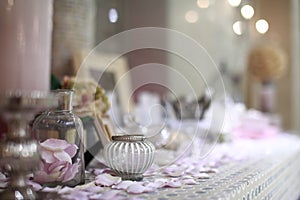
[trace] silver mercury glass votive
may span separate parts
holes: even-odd
[[[40,159],[37,142],[31,136],[29,129],[29,123],[33,118],[35,114],[49,107],[55,106],[56,102],[52,96],[45,92],[35,91],[26,92],[14,91],[15,92],[1,93],[0,96],[0,114],[7,124],[8,128],[5,139],[0,140],[0,170],[9,175],[9,183],[6,189],[0,193],[0,199],[36,199],[38,198],[36,194],[26,183],[26,176],[34,171],[39,167]]]
[[[152,164],[154,160],[155,147],[152,143],[146,140],[145,136],[141,135],[124,135],[120,136],[112,136],[112,142],[105,146],[104,151],[104,157],[107,165],[119,176],[124,180],[132,180],[139,181],[143,179],[143,174]]]

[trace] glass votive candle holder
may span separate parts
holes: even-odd
[[[150,142],[146,140],[145,136],[141,135],[123,135],[121,136],[112,136],[112,142],[106,145],[104,149],[104,157],[107,165],[119,176],[124,180],[130,180],[139,181],[143,179],[143,173],[153,164],[154,158],[155,149],[154,145]]]

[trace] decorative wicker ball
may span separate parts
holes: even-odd
[[[260,45],[251,50],[248,59],[248,72],[252,75],[259,80],[263,82],[265,81],[269,81],[275,79],[279,77],[285,72],[287,64],[286,62],[286,58],[284,52],[276,46],[268,45]]]

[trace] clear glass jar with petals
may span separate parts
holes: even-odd
[[[40,169],[35,172],[32,180],[45,186],[54,187],[58,185],[67,186],[75,186],[79,184],[83,184],[85,180],[84,149],[83,125],[79,117],[72,112],[72,100],[73,90],[57,90],[53,92],[58,101],[58,107],[54,109],[44,112],[35,119],[32,128],[33,136],[39,141],[39,151],[41,159]]]

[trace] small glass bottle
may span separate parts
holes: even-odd
[[[52,187],[53,186],[61,185],[68,186],[75,186],[79,184],[83,184],[85,180],[84,149],[83,125],[79,117],[72,113],[72,102],[73,90],[55,90],[54,93],[57,97],[58,101],[58,107],[43,113],[35,119],[32,130],[34,136],[39,142],[39,150],[41,157],[41,169],[34,173],[34,178],[33,180],[43,185]]]
[[[116,174],[120,176],[124,180],[130,180],[139,181],[143,179],[143,174],[152,164],[154,160],[155,147],[152,143],[146,140],[145,136],[141,135],[124,135],[120,136],[112,136],[112,142],[105,146],[104,151],[104,157],[107,165],[116,172]]]

